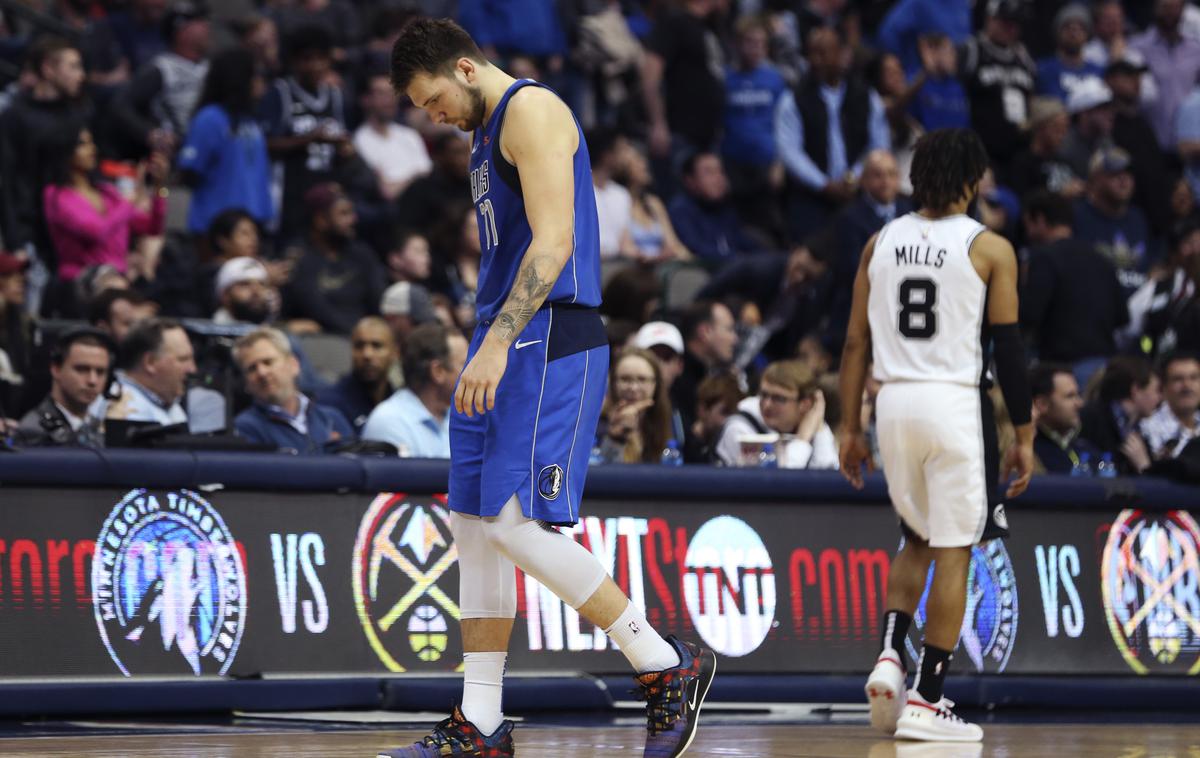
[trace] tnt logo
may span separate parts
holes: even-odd
[[[761,645],[773,624],[776,605],[776,585],[770,557],[760,537],[747,523],[733,516],[721,516],[704,523],[691,540],[685,559],[687,570],[683,580],[685,601],[692,621],[707,645],[719,653],[733,657],[748,655]]]
[[[1107,622],[1116,644],[1127,663],[1138,673],[1200,673],[1200,566],[1198,562],[1200,531],[1194,519],[1184,510],[1153,514],[1131,509],[1120,512],[1110,531],[1102,558],[1102,591]]]

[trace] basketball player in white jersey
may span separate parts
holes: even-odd
[[[873,357],[874,375],[883,384],[876,405],[878,439],[890,496],[906,539],[889,572],[882,650],[866,686],[873,726],[902,739],[975,742],[982,739],[982,729],[957,717],[942,693],[944,679],[963,624],[972,547],[979,542],[1007,535],[1007,522],[996,492],[1000,477],[995,423],[986,390],[992,358],[1018,439],[1005,458],[1005,473],[1016,473],[1005,495],[1013,499],[1026,489],[1033,469],[1031,399],[1018,324],[1017,261],[1011,244],[966,215],[989,161],[979,137],[969,130],[949,129],[928,133],[917,143],[912,168],[914,212],[892,221],[867,242],[860,261],[842,364],[840,386],[846,430],[841,449],[841,471],[855,487],[863,487],[862,466],[869,463],[868,447],[859,420],[869,350]],[[906,692],[905,636],[922,595],[931,562],[936,566],[926,605],[925,639],[912,690]]]

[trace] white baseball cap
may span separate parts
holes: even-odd
[[[268,273],[263,263],[254,258],[244,256],[232,258],[222,265],[218,272],[215,283],[216,298],[220,299],[228,288],[235,284],[247,281],[257,281],[266,282],[268,278]]]
[[[428,290],[422,286],[405,281],[400,281],[389,286],[382,295],[380,306],[381,315],[403,315],[411,317],[415,325],[430,322],[437,318]]]
[[[1113,98],[1112,90],[1097,77],[1087,77],[1077,84],[1069,93],[1067,101],[1067,110],[1069,114],[1074,115],[1110,103]]]
[[[655,321],[644,324],[636,334],[633,342],[634,346],[640,349],[649,349],[657,345],[665,345],[681,356],[685,351],[684,343],[681,333],[677,327],[665,321]]]

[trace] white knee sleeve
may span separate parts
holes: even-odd
[[[458,552],[458,560],[460,575],[460,614],[462,619],[485,618],[516,618],[516,591],[515,572],[512,562],[490,544],[484,532],[484,523],[480,518],[451,511],[450,526]]]
[[[598,589],[606,575],[602,565],[591,553],[571,538],[538,522],[524,517],[520,504],[515,496],[510,499],[497,517],[482,519],[483,532],[490,544],[523,571],[536,579],[574,609],[581,607]]]

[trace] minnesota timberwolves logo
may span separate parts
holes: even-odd
[[[963,653],[977,672],[997,673],[1005,670],[1014,646],[1018,623],[1018,601],[1012,562],[1001,540],[997,539],[972,548],[972,557],[969,570],[967,602],[956,660],[961,660]],[[914,620],[917,641],[926,619],[926,605],[934,571],[932,566]],[[918,654],[912,634],[906,643],[911,656],[916,661]]]
[[[1125,510],[1120,513],[1110,529],[1102,560],[1102,592],[1107,622],[1115,643],[1129,666],[1139,674],[1200,674],[1200,531],[1195,520],[1185,510],[1151,514],[1138,510]]]
[[[451,650],[451,632],[457,637],[458,626],[450,623],[461,615],[458,607],[445,590],[458,587],[456,552],[449,526],[449,511],[442,499],[410,498],[402,494],[385,493],[376,497],[361,520],[353,553],[352,581],[355,605],[363,629],[374,652],[390,671],[402,672],[414,668],[453,668],[457,663],[459,650]]]
[[[98,536],[92,567],[93,606],[100,636],[113,661],[123,674],[226,674],[234,659],[245,627],[246,579],[243,561],[232,536],[219,513],[202,496],[187,490],[156,495],[142,489],[132,491],[112,509]]]
[[[562,488],[564,477],[563,469],[559,465],[555,464],[543,468],[540,473],[538,479],[538,490],[542,497],[547,500],[555,500],[560,493]]]

